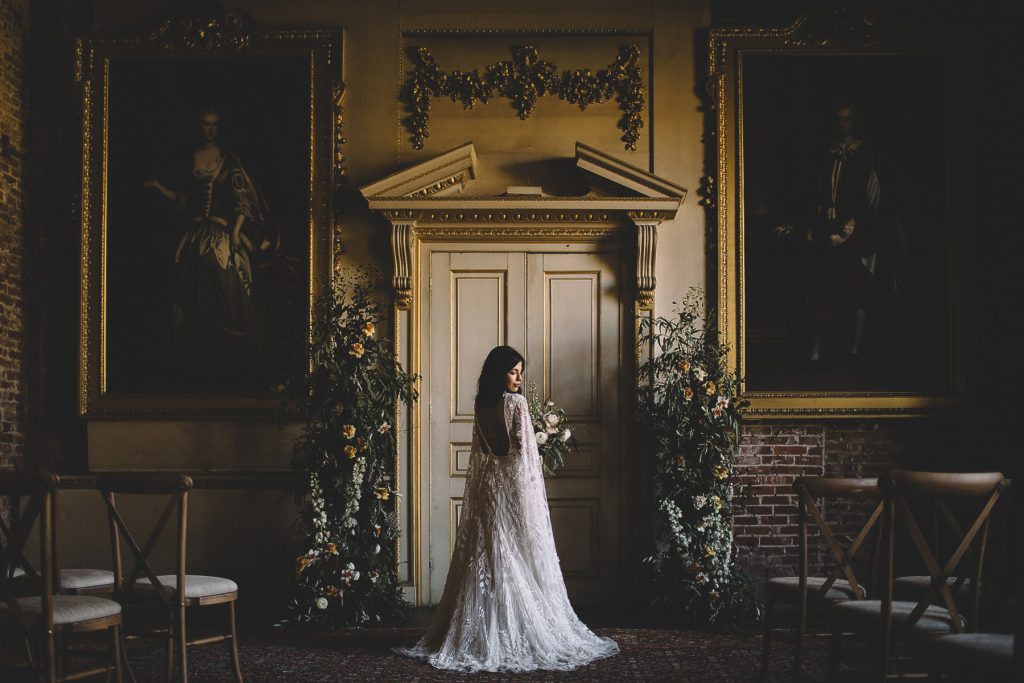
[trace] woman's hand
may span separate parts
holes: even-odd
[[[161,193],[164,197],[170,201],[175,201],[177,197],[176,193],[167,188],[155,179],[147,179],[143,181],[143,187],[151,189],[155,189]]]

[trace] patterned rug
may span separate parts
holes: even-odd
[[[744,682],[757,681],[761,651],[760,636],[726,636],[683,630],[601,628],[594,630],[619,642],[621,654],[569,672],[538,672],[526,675],[490,674],[467,675],[436,670],[428,664],[391,653],[391,646],[414,643],[421,629],[382,629],[371,631],[324,633],[295,628],[289,630],[246,627],[240,635],[240,655],[244,677],[251,683],[293,681],[611,681]],[[231,681],[229,654],[224,644],[189,649],[190,682]],[[128,651],[134,675],[140,683],[163,680],[164,650],[158,643],[131,643]],[[805,682],[825,680],[826,643],[820,639],[810,643],[803,670]],[[768,681],[791,681],[792,650],[783,644],[775,648]],[[849,658],[857,658],[852,645]]]

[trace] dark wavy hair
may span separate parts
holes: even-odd
[[[501,399],[506,386],[505,379],[508,372],[518,363],[522,363],[525,371],[525,359],[517,350],[510,346],[499,346],[492,349],[485,359],[478,382],[478,390],[475,401],[475,407],[492,405]]]

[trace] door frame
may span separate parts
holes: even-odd
[[[649,516],[640,505],[643,467],[627,456],[636,450],[626,446],[636,442],[635,404],[638,357],[636,345],[639,311],[631,294],[629,266],[632,248],[622,234],[610,231],[587,239],[532,240],[522,239],[467,240],[457,234],[438,238],[425,235],[416,240],[413,252],[411,285],[415,292],[406,310],[396,305],[394,323],[397,355],[410,371],[419,376],[420,400],[397,417],[401,434],[410,436],[400,440],[399,461],[408,463],[409,476],[402,476],[400,465],[396,470],[397,488],[400,494],[398,515],[407,532],[400,543],[399,559],[407,599],[418,606],[427,604],[429,593],[429,507],[430,503],[429,438],[429,400],[431,385],[429,369],[429,337],[427,329],[430,254],[437,252],[506,252],[583,254],[601,252],[618,252],[620,267],[620,347],[618,387],[620,392],[618,450],[619,505],[617,530],[620,541],[615,599],[608,601],[607,608],[620,609],[637,595],[634,587],[639,586],[640,554],[646,542],[643,534],[629,533],[631,528],[640,519]]]

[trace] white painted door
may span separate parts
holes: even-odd
[[[557,477],[546,482],[560,563],[573,601],[582,605],[610,604],[619,580],[620,389],[621,332],[623,325],[619,286],[619,255],[615,253],[564,253],[432,251],[429,256],[429,284],[424,337],[429,348],[425,379],[429,392],[425,457],[430,469],[427,502],[428,553],[426,602],[436,604],[441,598],[459,519],[472,429],[473,405],[480,368],[487,353],[496,345],[509,344],[523,352],[527,359],[525,378],[567,410],[581,444],[581,452],[573,456]]]

